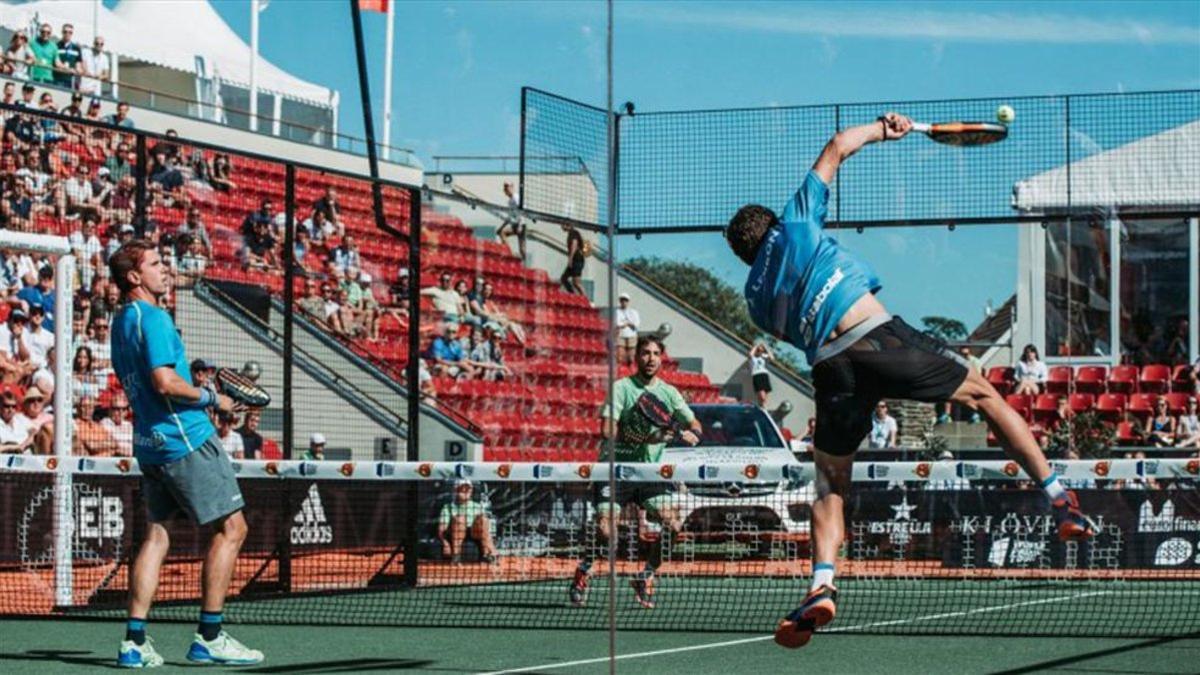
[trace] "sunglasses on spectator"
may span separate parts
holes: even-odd
[[[111,409],[117,411],[127,410],[130,408],[127,406],[112,406]]]

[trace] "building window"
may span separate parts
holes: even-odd
[[[1120,300],[1120,335],[1123,361],[1139,365],[1151,364],[1179,364],[1188,362],[1188,305],[1190,276],[1189,263],[1189,230],[1186,220],[1129,220],[1121,223]]]
[[[1046,229],[1046,264],[1045,301],[1046,356],[1111,356],[1110,336],[1111,316],[1111,258],[1108,222],[1103,220],[1073,220],[1066,223],[1050,223]]]

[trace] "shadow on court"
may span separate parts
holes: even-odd
[[[99,657],[93,651],[79,650],[29,650],[22,653],[0,653],[0,662],[20,661],[29,662],[53,662],[70,665],[98,667],[115,667],[115,657]]]
[[[1183,640],[1191,640],[1200,637],[1200,631],[1189,635],[1151,639],[1132,644],[1127,644],[1106,649],[1092,651],[1044,661],[1017,668],[995,671],[989,675],[1021,675],[1054,669],[1070,671],[1075,670],[1071,666],[1112,656],[1129,654],[1140,650],[1156,648]],[[1138,672],[1123,669],[1115,672],[1123,672],[1127,673]],[[1160,671],[1141,671],[1145,672],[1162,672]]]
[[[367,670],[437,670],[428,667],[436,662],[429,660],[365,658],[339,660],[302,664],[241,668],[238,672],[259,673],[323,673],[356,672]]]

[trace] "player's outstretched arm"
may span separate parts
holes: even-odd
[[[831,184],[839,168],[844,161],[866,145],[885,140],[890,141],[902,139],[912,128],[912,121],[908,117],[892,112],[888,112],[875,122],[845,129],[838,133],[828,142],[811,169],[827,184]]]

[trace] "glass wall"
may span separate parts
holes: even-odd
[[[1138,365],[1155,364],[1180,364],[1188,362],[1188,303],[1190,279],[1189,256],[1189,228],[1186,219],[1169,220],[1134,220],[1121,222],[1120,239],[1120,336],[1123,361]]]
[[[1090,220],[1074,220],[1048,225],[1046,232],[1046,256],[1045,341],[1047,356],[1110,356],[1111,286],[1111,259],[1109,225],[1106,221]]]

